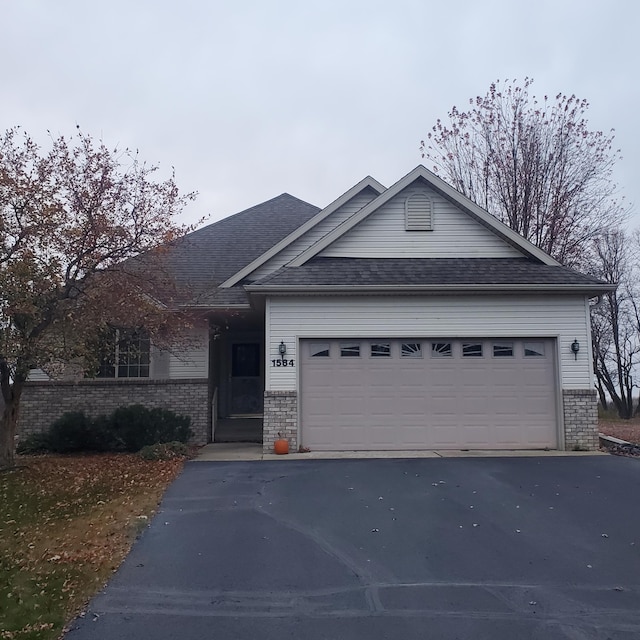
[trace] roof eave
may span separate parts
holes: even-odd
[[[471,293],[571,293],[586,295],[597,295],[615,290],[617,285],[609,284],[509,284],[470,284],[405,285],[247,285],[244,290],[253,295],[268,295],[272,294],[289,295],[324,295],[328,294],[345,295],[392,294],[396,293],[409,294],[432,293],[450,294]]]

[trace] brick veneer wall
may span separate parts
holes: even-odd
[[[294,452],[298,450],[297,420],[298,404],[296,391],[265,391],[264,398],[263,441],[263,452],[272,454],[274,441],[280,437],[288,438],[290,451]]]
[[[565,445],[566,450],[595,450],[599,448],[597,398],[596,391],[591,389],[564,389],[563,394]]]
[[[21,400],[18,432],[20,437],[47,430],[53,421],[68,411],[82,411],[91,416],[110,413],[118,407],[136,404],[140,404],[150,408],[163,408],[191,417],[191,428],[194,433],[192,440],[193,444],[206,444],[210,437],[210,415],[208,395],[208,379],[162,380],[124,380],[99,380],[30,382],[25,386]]]

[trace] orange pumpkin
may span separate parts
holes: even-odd
[[[274,442],[274,453],[280,455],[289,453],[289,444],[288,440],[284,438],[280,438]]]

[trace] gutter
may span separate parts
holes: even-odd
[[[278,285],[254,285],[245,285],[245,291],[254,294],[310,295],[317,294],[335,294],[362,295],[374,293],[388,294],[401,293],[440,293],[444,294],[467,293],[501,293],[505,292],[520,293],[524,292],[533,293],[573,293],[597,296],[601,293],[615,290],[616,285],[606,284],[566,284],[562,285],[552,284],[448,284],[422,285]]]

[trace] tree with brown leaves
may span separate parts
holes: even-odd
[[[616,187],[612,180],[612,170],[621,153],[613,147],[614,134],[590,130],[586,118],[589,103],[572,95],[557,94],[553,99],[546,96],[540,100],[529,93],[533,79],[525,78],[524,83],[495,81],[485,95],[470,100],[468,111],[453,107],[449,113],[449,123],[438,120],[421,145],[422,156],[433,163],[432,169],[462,193],[494,215],[514,230],[567,266],[580,266],[587,245],[605,230],[618,227],[625,216],[624,207],[615,198]]]
[[[50,149],[44,150],[17,127],[0,136],[0,389],[4,407],[0,407],[0,467],[12,466],[21,395],[30,370],[38,367],[50,373],[72,364],[80,371],[95,367],[95,351],[90,348],[109,325],[143,329],[157,340],[169,339],[180,321],[167,295],[171,285],[159,263],[156,269],[150,257],[162,254],[162,248],[189,230],[172,222],[195,194],[180,195],[173,175],[164,180],[154,180],[158,167],[143,163],[134,152],[113,150],[79,131],[73,138],[51,137]],[[143,269],[135,257],[146,254]]]

